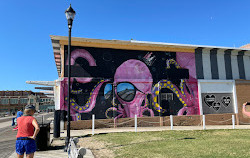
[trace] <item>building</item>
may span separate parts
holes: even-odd
[[[47,97],[44,93],[28,91],[0,91],[0,112],[8,112],[12,113],[24,108],[27,104],[32,104],[36,106],[36,110],[44,110],[52,106],[54,107],[54,102],[53,98]]]
[[[248,44],[240,48],[197,45],[176,44],[156,42],[109,40],[92,39],[84,38],[72,38],[71,57],[72,95],[71,104],[73,120],[77,120],[79,113],[83,119],[91,119],[91,115],[95,114],[97,119],[122,118],[133,117],[136,115],[139,117],[166,117],[170,115],[179,116],[194,116],[207,115],[218,120],[229,118],[235,114],[238,124],[250,123],[250,111],[248,106],[242,104],[250,100],[250,49]],[[57,89],[55,99],[56,110],[67,110],[67,79],[68,61],[67,57],[68,41],[68,37],[58,36],[51,36],[52,43],[56,65],[59,77],[57,81]]]

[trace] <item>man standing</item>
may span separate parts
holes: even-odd
[[[33,158],[36,150],[36,144],[35,140],[38,133],[40,129],[39,125],[38,125],[37,121],[33,116],[35,112],[35,106],[33,105],[27,105],[26,107],[25,105],[24,116],[18,118],[17,120],[18,130],[16,138],[17,138],[16,143],[16,149],[17,157],[19,158],[23,158],[25,152],[27,158]]]
[[[18,118],[22,116],[23,114],[22,109],[20,109],[17,113],[17,117],[15,118]]]
[[[21,117],[23,114],[22,109],[20,109],[17,113],[17,117],[14,119],[17,120],[17,118]],[[13,127],[13,130],[17,130],[18,128],[18,127],[17,125],[14,129]]]

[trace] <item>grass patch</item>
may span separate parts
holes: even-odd
[[[106,142],[106,148],[113,151],[116,157],[132,158],[145,158],[149,157],[151,158],[170,157],[174,158],[187,157],[250,157],[250,130],[196,130],[194,131],[171,131],[149,132],[140,132],[136,133],[132,132],[126,133],[111,133],[103,135],[96,135],[92,137],[98,141]]]

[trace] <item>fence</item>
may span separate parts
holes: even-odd
[[[139,122],[136,114],[134,118],[127,121],[123,122],[119,124],[120,123],[115,123],[115,120],[114,123],[110,123],[106,124],[105,125],[117,127],[117,125],[120,125],[125,124],[131,122],[135,123],[134,124],[134,128],[135,132],[137,132],[137,128],[139,124],[143,122],[155,124],[155,123],[160,125],[158,126],[162,126],[164,122],[165,122],[169,121],[171,129],[172,130],[174,129],[174,125],[178,126],[179,125],[175,124],[174,123],[173,115],[170,115],[170,119],[167,119],[163,121],[161,120],[158,122],[151,122],[140,120]],[[235,115],[231,115],[233,116],[229,119],[222,121],[218,121],[215,123],[224,123],[230,121],[232,122],[232,129],[235,129]],[[95,127],[95,122],[97,122],[101,123],[100,121],[96,120],[95,119],[95,115],[92,115],[92,135],[94,135],[95,131],[94,133]],[[204,131],[206,128],[206,121],[210,121],[215,122],[211,120],[206,120],[206,116],[204,115],[202,115],[202,125]],[[199,127],[201,124],[198,124]]]
[[[250,123],[245,122],[241,123],[241,121],[237,120],[237,115],[235,114],[221,114],[213,115],[215,114],[211,114],[207,115],[202,115],[180,116],[176,116],[170,115],[172,116],[144,117],[127,118],[111,119],[96,119],[94,114],[91,120],[84,120],[72,121],[71,124],[71,129],[73,130],[88,129],[92,129],[93,132],[95,130],[93,129],[105,128],[109,128],[130,127],[134,127],[136,132],[138,127],[161,127],[166,126],[171,127],[169,128],[173,130],[176,126],[198,126],[202,128],[202,129],[206,129],[206,126],[211,125],[229,125],[234,129],[235,129],[235,125],[250,125]]]

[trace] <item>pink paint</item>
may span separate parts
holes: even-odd
[[[86,59],[88,62],[90,67],[91,66],[97,66],[94,58],[93,57],[87,50],[83,49],[77,49],[71,52],[71,65],[74,65],[77,58],[81,57],[82,58]],[[68,60],[66,60],[66,65],[68,65]]]
[[[198,83],[196,77],[196,71],[195,58],[195,54],[193,53],[177,52],[176,55],[176,60],[178,64],[179,64],[181,68],[189,69],[189,79],[185,81],[187,86],[193,94],[192,93],[191,100],[192,98],[192,103],[190,103],[189,102],[188,107],[185,107],[178,112],[178,115],[182,115],[184,112],[184,108],[186,111],[188,116],[189,115],[199,115],[200,113],[199,107],[198,92]]]
[[[68,94],[68,78],[64,78],[62,82],[61,80],[60,97],[60,109],[62,110],[66,110],[67,112],[67,101],[65,101],[65,98]],[[82,83],[88,83],[92,81],[92,78],[71,78],[71,84],[72,84],[74,79],[78,80],[77,81],[77,82]],[[72,90],[72,85],[71,88]]]
[[[244,103],[242,107],[242,110],[243,116],[250,118],[250,112],[247,112],[246,109],[246,104],[248,103]],[[248,106],[249,106],[249,105],[248,104]]]
[[[87,50],[83,49],[77,49],[71,52],[71,65],[75,65],[75,62],[77,58],[83,58],[87,60],[89,64],[89,66],[96,66],[96,63],[94,58],[93,57]],[[67,112],[67,103],[65,101],[65,97],[67,96],[68,90],[68,78],[64,78],[64,79],[65,80],[61,81],[60,98],[60,109],[62,110],[66,110]],[[88,83],[92,81],[92,78],[77,78],[76,80],[79,82],[84,83]],[[71,108],[70,112],[72,116],[76,116],[76,111],[78,110]],[[71,78],[71,79],[70,83],[72,84],[74,78]],[[68,65],[69,61],[70,60],[66,60],[66,65]],[[73,120],[76,120],[76,117],[72,117]],[[71,84],[71,88],[72,90],[72,86]],[[92,108],[91,110],[94,108],[92,107],[90,108]]]
[[[151,111],[153,111],[146,106],[147,105],[141,106],[142,102],[146,99],[146,94],[152,93],[151,92],[153,79],[151,74],[147,66],[142,62],[138,60],[132,59],[130,59],[121,64],[117,69],[114,78],[114,84],[116,85],[121,82],[129,82],[133,84],[136,88],[140,90],[141,91],[136,91],[136,93],[135,97],[132,101],[128,102],[123,100],[117,95],[117,91],[114,92],[116,92],[116,96],[121,104],[123,105],[125,113],[122,111],[121,113],[125,115],[127,116],[125,117],[134,117],[136,114],[139,118],[143,116],[143,112],[147,110]],[[152,112],[150,112],[151,116],[154,116]]]
[[[190,79],[193,78],[191,79],[196,79],[196,71],[195,58],[195,54],[193,53],[177,52],[176,53],[176,61],[180,66],[181,67],[187,69],[189,69],[189,75]]]

